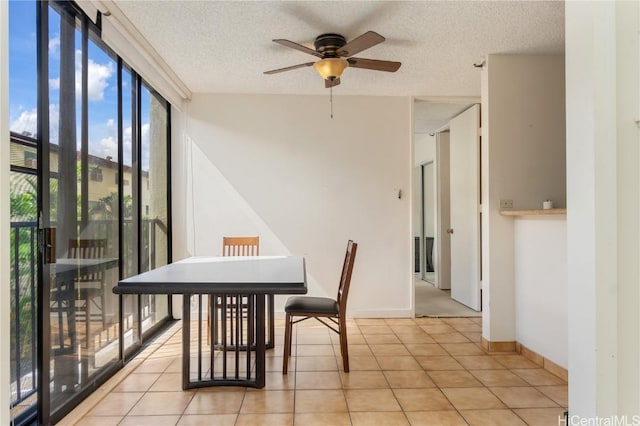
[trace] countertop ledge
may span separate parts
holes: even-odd
[[[519,210],[505,209],[500,211],[500,214],[504,216],[537,216],[560,215],[566,215],[567,211],[566,208],[556,208],[552,209],[541,209]]]

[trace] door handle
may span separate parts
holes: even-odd
[[[56,239],[56,228],[52,227],[41,229],[42,233],[42,239],[43,247],[42,249],[44,257],[44,264],[56,263],[56,245],[55,247]]]
[[[449,234],[453,234],[454,232],[453,228],[447,228],[446,232]]]

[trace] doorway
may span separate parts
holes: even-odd
[[[478,100],[465,98],[446,100],[416,100],[414,111],[414,196],[413,219],[415,246],[415,316],[479,316],[478,312],[451,298],[452,290],[452,270],[454,266],[451,243],[452,236],[450,188],[451,169],[456,169],[451,159],[450,145],[451,141],[450,124],[454,119],[475,104]]]

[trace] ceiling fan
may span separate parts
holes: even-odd
[[[315,50],[285,39],[273,39],[275,43],[307,53],[320,58],[320,60],[263,72],[269,75],[305,67],[313,66],[325,81],[325,87],[330,88],[338,85],[343,71],[348,67],[360,68],[379,71],[394,72],[400,68],[401,62],[359,58],[352,56],[385,41],[384,37],[373,31],[369,31],[348,42],[341,34],[330,33],[319,35],[314,42]]]

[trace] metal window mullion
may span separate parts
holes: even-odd
[[[141,241],[143,241],[142,210],[142,188],[141,183],[142,169],[141,124],[141,77],[135,74],[135,89],[134,116],[132,134],[132,145],[135,146],[134,151],[134,162],[132,182],[133,187],[136,194],[135,205],[138,227],[137,231],[138,249],[138,274],[142,271]]]
[[[89,181],[88,158],[89,160],[88,119],[88,24],[86,16],[83,16],[82,21],[82,49],[81,47],[82,57],[81,86],[82,87],[81,106],[81,200],[81,222],[82,230],[88,226]]]
[[[132,243],[131,252],[134,257],[133,262],[135,269],[134,273],[137,274],[141,272],[140,251],[140,189],[138,184],[139,168],[139,134],[138,130],[139,124],[139,76],[131,68],[131,124],[132,130],[131,134],[132,154],[131,178],[132,190],[132,225],[131,233],[136,236]],[[143,340],[142,323],[142,305],[143,295],[139,294],[137,297],[137,312],[138,316],[137,327],[137,334],[141,345]],[[123,181],[124,177],[122,174],[119,181]]]
[[[118,170],[117,172],[120,177],[117,184],[118,198],[118,273],[119,279],[124,278],[124,265],[123,261],[124,251],[123,233],[124,221],[124,211],[123,206],[124,202],[123,189],[123,166],[124,160],[123,155],[123,96],[122,85],[123,81],[122,76],[122,60],[118,55],[117,60],[117,134]],[[119,360],[123,363],[125,358],[124,329],[124,295],[118,295],[119,317]]]
[[[171,186],[171,106],[169,102],[165,101],[165,106],[167,115],[166,138],[166,172],[167,182],[166,186],[167,218],[167,259],[168,263],[172,263],[172,211],[171,204],[172,200],[171,193],[172,195]],[[172,300],[172,296],[168,294],[168,316],[173,318]]]
[[[50,226],[50,212],[44,210],[50,206],[49,182],[49,90],[48,86],[49,66],[48,56],[49,28],[48,15],[49,5],[47,1],[37,3],[36,9],[37,31],[37,136],[38,143],[37,158],[38,171],[37,196],[39,227],[39,242],[43,235],[43,228]],[[37,333],[39,344],[37,348],[37,395],[38,403],[37,416],[39,424],[49,424],[51,411],[50,402],[50,359],[51,351],[49,331],[50,327],[49,291],[50,287],[50,266],[44,264],[44,254],[41,248],[38,252],[38,257],[37,320]]]

